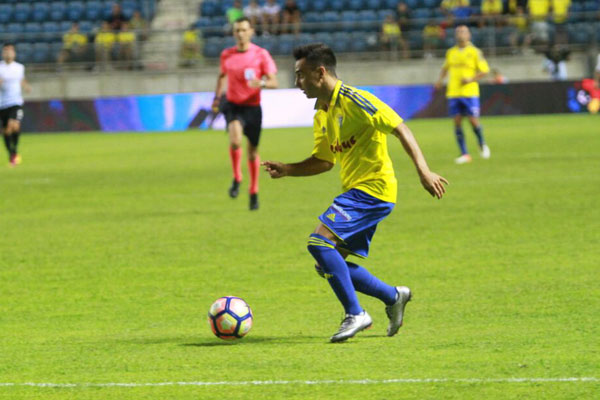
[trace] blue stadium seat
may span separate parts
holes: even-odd
[[[314,12],[323,12],[328,8],[327,5],[327,1],[325,0],[314,0],[312,1],[311,10]]]
[[[304,45],[315,42],[314,37],[312,34],[306,33],[302,33],[294,38],[294,47]]]
[[[428,8],[433,9],[438,8],[441,2],[440,0],[423,0],[423,6]],[[477,6],[473,3],[475,2],[472,0],[470,3],[471,6]]]
[[[0,4],[0,23],[4,24],[10,22],[12,18],[13,8],[13,6],[9,4]]]
[[[350,47],[351,51],[356,52],[366,52],[368,49],[368,44],[366,35],[362,32],[355,32],[350,35],[351,40]]]
[[[65,3],[61,1],[62,2],[52,2],[50,6],[49,19],[53,21],[60,21],[64,19],[64,17],[66,10],[66,5]]]
[[[31,9],[32,9],[31,5],[27,3],[17,3],[14,8],[13,13],[13,18],[12,16],[13,21],[23,23],[28,21],[31,13]]]
[[[296,0],[296,4],[299,9],[300,9],[301,13],[304,13],[308,11],[310,7],[309,6],[309,0]]]
[[[49,3],[43,2],[38,2],[33,4],[33,10],[31,16],[31,20],[35,21],[36,22],[43,22],[47,20],[50,7]]]
[[[394,17],[396,15],[394,10],[389,10],[383,9],[385,10],[379,10],[375,12],[377,12],[378,20],[380,21],[384,21],[387,16],[390,15]]]
[[[404,1],[407,5],[409,9],[413,10],[420,7],[420,3],[419,0],[404,0]]]
[[[372,10],[363,10],[359,12],[359,30],[366,31],[379,31],[380,27],[378,16],[376,12]]]
[[[321,21],[324,25],[320,30],[322,31],[333,32],[337,31],[340,21],[340,13],[333,11],[328,11],[323,13],[321,17]]]
[[[384,0],[384,8],[389,9],[396,9],[399,2],[399,0]]]
[[[48,43],[40,42],[33,44],[33,50],[31,56],[31,62],[36,63],[45,63],[50,62],[51,58],[50,57],[50,48]]]
[[[73,22],[69,21],[61,21],[59,24],[59,31],[64,33],[71,29]]]
[[[24,64],[29,63],[31,60],[31,55],[33,51],[33,47],[32,44],[28,43],[17,43],[15,47],[17,55],[16,56],[17,61]]]
[[[593,27],[585,23],[580,23],[576,24],[568,25],[567,30],[568,34],[570,43],[579,44],[590,44],[592,37],[592,31]]]
[[[343,31],[348,32],[352,32],[357,29],[358,24],[360,20],[360,16],[358,12],[354,11],[344,11],[340,14],[341,18],[340,27]]]
[[[365,0],[365,8],[368,9],[378,11],[376,10],[386,9],[385,5],[383,0]]]
[[[222,43],[221,45],[222,39],[217,37],[212,37],[205,40],[204,44],[203,53],[205,57],[210,58],[215,58],[220,56],[221,49]]]
[[[84,4],[83,3],[79,1],[69,3],[67,10],[67,19],[70,21],[77,21],[81,20],[84,14],[85,8]]]
[[[320,26],[314,24],[320,24],[321,22],[321,16],[319,13],[313,12],[307,12],[303,17],[303,21],[305,25],[303,25],[303,29],[307,32],[315,32],[319,30]]]
[[[365,4],[364,4],[363,0],[348,0],[348,7],[346,7],[350,10],[359,11],[365,8]]]
[[[42,27],[41,23],[35,22],[29,22],[24,25],[24,34],[23,38],[28,42],[35,42],[41,39]]]
[[[295,35],[287,34],[280,36],[277,48],[279,54],[288,56],[291,55],[293,50],[295,46]]]
[[[47,21],[42,24],[43,36],[43,40],[49,42],[62,39],[62,33],[63,33],[60,29],[60,24],[56,22],[52,21]]]
[[[217,2],[218,6],[219,4],[220,9],[217,15],[221,16],[225,15],[227,10],[232,7],[233,3],[234,0],[222,0]]]
[[[337,11],[339,12],[344,10],[345,8],[345,1],[343,0],[332,0],[328,2],[328,10],[333,11]]]
[[[92,22],[88,21],[80,21],[79,25],[80,31],[80,32],[85,33],[89,33],[93,30],[94,26],[93,26]]]
[[[423,48],[423,41],[422,32],[420,31],[411,31],[407,33],[408,40],[410,49],[415,50],[422,50]]]
[[[332,47],[335,41],[332,33],[326,32],[320,32],[315,34],[315,41],[318,42],[326,44]]]
[[[85,19],[92,21],[96,20],[103,19],[103,12],[102,14],[103,6],[99,1],[90,1],[86,4],[85,13],[84,11]]]
[[[347,33],[343,32],[338,32],[333,34],[333,39],[332,48],[335,53],[346,53],[351,51],[351,38]]]
[[[210,17],[220,15],[220,8],[215,1],[203,1],[200,5],[200,13],[202,17]]]
[[[432,16],[432,10],[431,10],[427,8],[419,8],[412,11],[412,18],[415,19],[427,20],[428,19]]]

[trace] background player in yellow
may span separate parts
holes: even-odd
[[[490,158],[490,150],[485,141],[481,124],[479,120],[480,111],[479,92],[479,86],[478,81],[489,73],[489,67],[480,50],[471,43],[471,35],[468,27],[460,24],[455,31],[456,44],[446,52],[446,58],[435,86],[437,90],[442,86],[444,78],[449,75],[446,93],[448,104],[449,113],[454,120],[456,138],[461,154],[455,161],[458,164],[469,163],[472,159],[467,149],[462,127],[462,117],[466,116],[470,122],[479,144],[481,155],[484,159]]]
[[[324,44],[311,44],[294,49],[296,84],[308,98],[317,98],[314,126],[315,143],[312,155],[303,161],[296,163],[266,161],[262,163],[272,178],[316,175],[330,170],[336,161],[340,163],[340,174],[344,192],[335,198],[332,205],[319,217],[320,222],[308,241],[308,250],[315,259],[317,272],[327,280],[344,308],[346,315],[338,331],[329,339],[333,342],[344,341],[372,325],[372,318],[359,304],[356,291],[378,298],[385,304],[389,323],[386,335],[394,336],[402,324],[405,306],[411,297],[411,290],[405,286],[394,287],[382,281],[361,266],[344,260],[350,254],[367,258],[370,243],[378,223],[390,213],[395,205],[397,185],[392,163],[387,151],[387,137],[390,133],[398,138],[415,165],[423,186],[433,196],[441,198],[445,192],[445,179],[430,170],[412,133],[393,110],[370,93],[345,85],[336,75],[336,59],[332,50]]]

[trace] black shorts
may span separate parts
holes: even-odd
[[[13,119],[20,122],[24,117],[22,106],[16,105],[0,110],[0,120],[2,124],[2,127],[6,127],[9,119]]]
[[[248,139],[253,146],[257,147],[259,143],[262,123],[262,111],[260,106],[245,106],[225,101],[222,107],[222,111],[228,125],[231,121],[238,120],[242,125],[243,129],[243,133]]]

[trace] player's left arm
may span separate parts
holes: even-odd
[[[446,189],[444,185],[449,183],[445,178],[431,171],[428,166],[424,156],[413,134],[406,124],[402,123],[392,130],[392,134],[398,138],[407,154],[410,156],[416,168],[423,186],[431,195],[441,199],[445,193]]]

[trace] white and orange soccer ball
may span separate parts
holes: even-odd
[[[208,322],[213,333],[218,337],[224,340],[233,340],[240,339],[246,335],[251,329],[253,321],[253,315],[251,310],[247,303],[242,298],[231,296],[226,296],[218,299],[211,305],[208,314]]]

